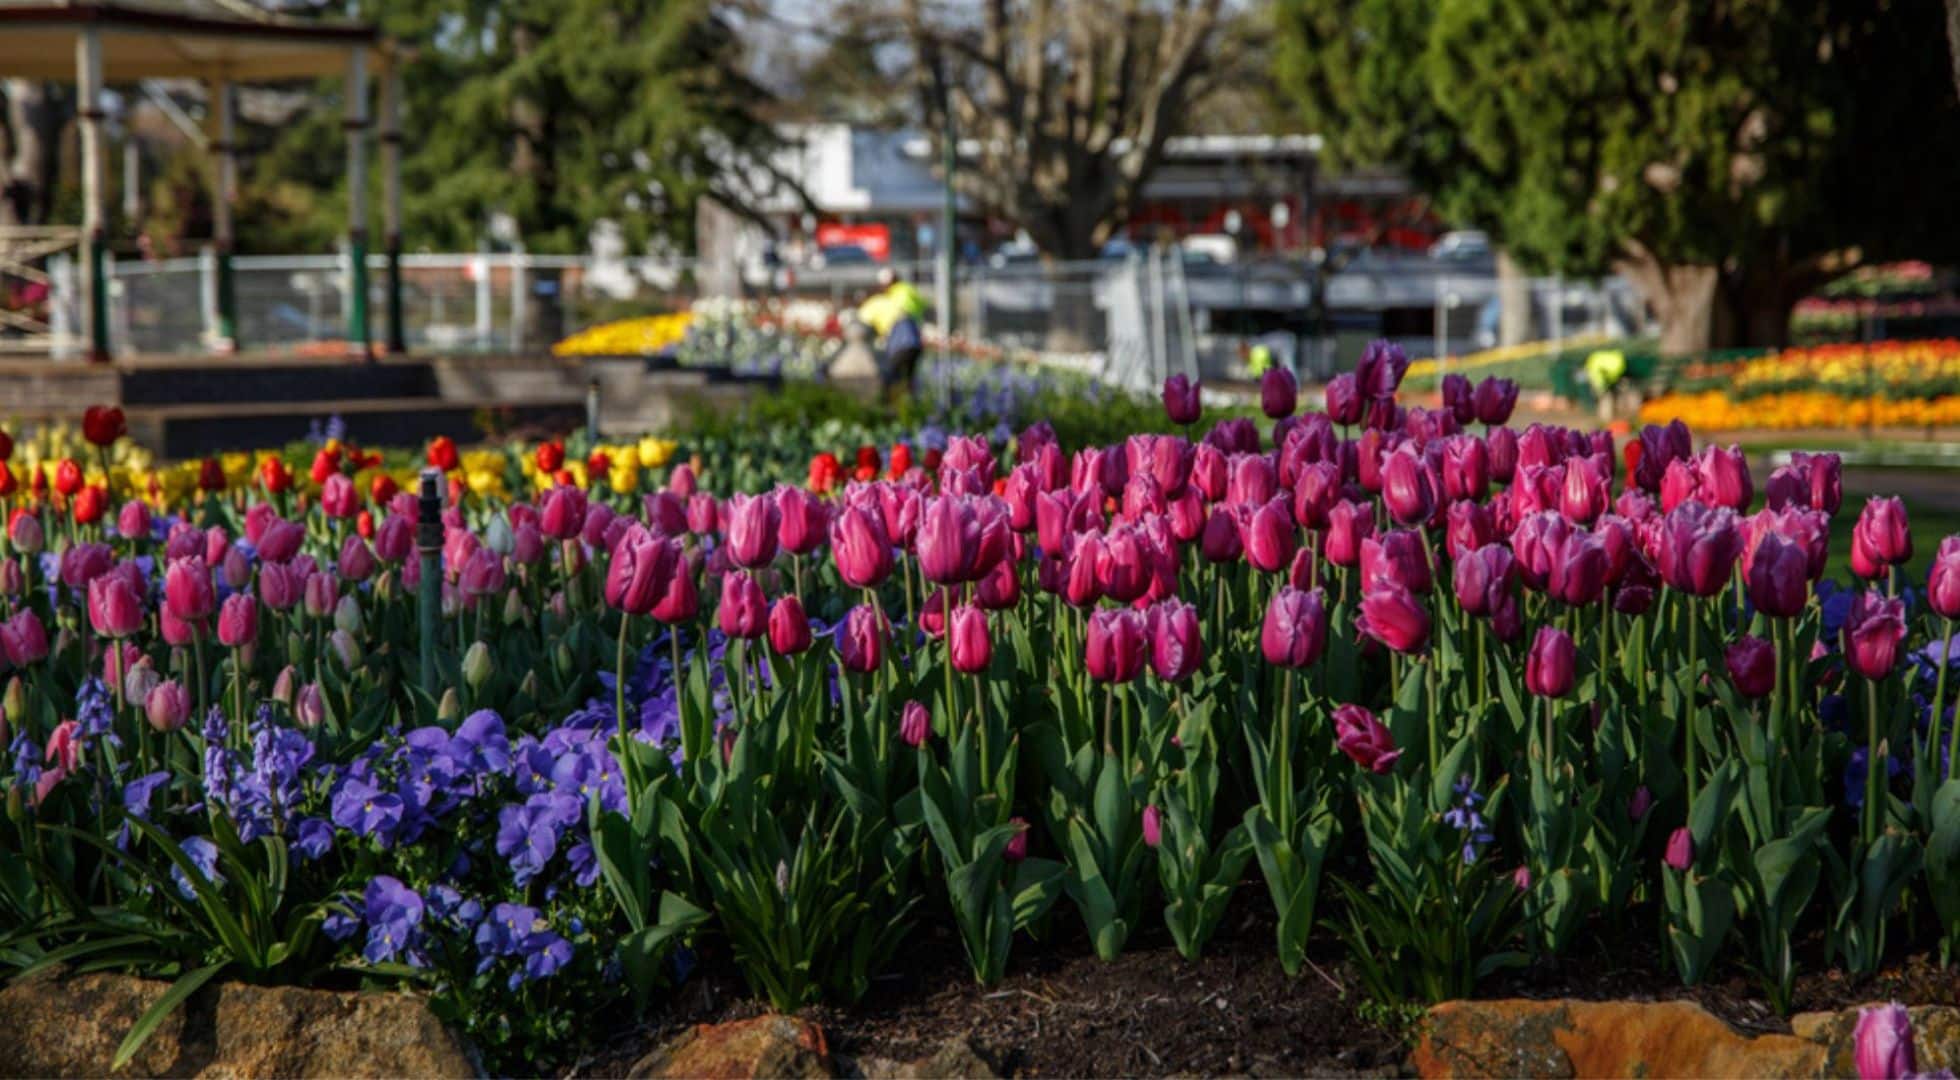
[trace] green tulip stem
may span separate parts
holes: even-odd
[[[1698,687],[1698,643],[1697,608],[1693,599],[1685,599],[1684,619],[1688,641],[1688,662],[1685,673],[1684,713],[1683,717],[1684,735],[1685,787],[1688,818],[1692,822],[1696,787],[1697,760],[1695,730],[1696,698]]]
[[[616,648],[615,687],[616,720],[620,742],[619,752],[628,796],[629,815],[638,790],[635,767],[627,721],[625,688],[628,674],[626,667],[628,630],[631,616],[622,610]]]
[[[1949,738],[1947,759],[1945,763],[1946,772],[1942,773],[1942,763],[1937,759],[1944,717],[1945,697],[1948,669],[1951,663],[1950,644],[1953,634],[1951,619],[1943,617],[1940,644],[1940,662],[1937,674],[1934,708],[1928,746],[1935,759],[1932,766],[1936,776],[1949,775],[1956,754],[1960,754],[1960,724],[1956,724]]]
[[[1884,793],[1880,787],[1880,754],[1878,696],[1877,681],[1867,679],[1868,729],[1865,800],[1865,843],[1868,851],[1876,843],[1880,829]]]

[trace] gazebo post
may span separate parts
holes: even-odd
[[[235,137],[235,94],[231,82],[222,79],[212,83],[211,94],[215,107],[217,132],[212,147],[216,157],[216,189],[214,203],[214,231],[217,286],[218,336],[216,346],[219,352],[235,352],[238,346],[237,311],[232,259],[235,246],[234,208],[237,186]]]
[[[406,351],[401,266],[402,239],[401,234],[402,209],[401,170],[402,153],[400,57],[394,49],[383,52],[381,139],[383,156],[384,218],[386,261],[386,351],[397,355]]]
[[[104,80],[100,34],[94,26],[84,26],[77,36],[77,80],[83,183],[83,226],[86,255],[86,281],[85,292],[89,331],[89,354],[91,362],[104,363],[110,360],[107,273],[107,222],[104,202],[106,189],[106,146],[101,96]]]
[[[368,125],[367,96],[366,49],[358,46],[350,49],[345,90],[345,128],[347,140],[349,200],[348,244],[350,265],[348,309],[349,352],[364,358],[370,358],[369,340],[367,244],[367,160],[366,129]]]

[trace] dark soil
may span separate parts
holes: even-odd
[[[1342,960],[1342,945],[1321,934],[1300,977],[1287,977],[1277,961],[1269,902],[1255,883],[1242,888],[1217,935],[1197,962],[1183,961],[1162,929],[1134,936],[1117,961],[1100,962],[1078,931],[1044,943],[1017,940],[1008,976],[992,989],[972,981],[957,934],[949,924],[918,927],[888,973],[856,1007],[816,1007],[802,1014],[823,1027],[833,1052],[841,1058],[923,1059],[949,1040],[964,1037],[1002,1074],[1013,1076],[1390,1076],[1403,1074],[1418,1014],[1369,1006]],[[1647,1001],[1692,1000],[1745,1033],[1789,1032],[1790,1024],[1770,1008],[1755,977],[1735,966],[1721,968],[1700,986],[1684,988],[1663,962],[1658,928],[1649,923],[1616,929],[1602,922],[1589,937],[1599,944],[1556,963],[1493,975],[1480,984],[1478,997]],[[572,1070],[577,1075],[616,1075],[687,1027],[763,1014],[727,956],[707,951],[693,977],[657,1015],[594,1050]],[[1832,1010],[1884,999],[1927,1004],[1960,1004],[1960,968],[1944,969],[1924,951],[1900,956],[1873,979],[1857,982],[1825,967],[1820,941],[1799,944],[1799,962],[1814,973],[1799,976],[1793,1011]]]

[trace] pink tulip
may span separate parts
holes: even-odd
[[[1304,591],[1286,585],[1276,592],[1268,606],[1261,628],[1261,651],[1267,662],[1283,667],[1300,668],[1311,666],[1323,653],[1327,635],[1327,622],[1324,593],[1319,589]]]
[[[876,671],[882,663],[886,638],[890,628],[879,612],[869,604],[861,604],[852,608],[836,630],[836,643],[841,663],[846,670],[860,674],[866,674]]]
[[[505,589],[507,578],[503,558],[494,551],[486,547],[479,547],[464,564],[458,578],[458,583],[465,596],[472,598],[501,594]]]
[[[125,637],[141,628],[144,612],[142,599],[126,575],[110,573],[99,576],[89,583],[87,589],[87,608],[91,626],[98,635],[115,638]]]
[[[1745,456],[1739,448],[1734,446],[1726,448],[1711,446],[1705,449],[1700,459],[1700,497],[1703,501],[1739,512],[1746,510],[1753,500],[1753,485]]]
[[[256,640],[258,632],[258,611],[257,604],[251,595],[240,592],[227,597],[220,610],[218,622],[219,640],[225,647],[240,648],[253,644]]]
[[[1576,650],[1571,637],[1562,630],[1548,626],[1540,628],[1527,657],[1526,686],[1529,692],[1542,697],[1561,698],[1571,693],[1575,680]]]
[[[776,600],[770,609],[767,622],[768,639],[773,650],[782,655],[794,655],[809,649],[813,640],[811,626],[800,601],[795,595],[786,595]]]
[[[1670,510],[1663,519],[1658,553],[1660,574],[1671,588],[1696,596],[1706,597],[1716,595],[1726,586],[1742,545],[1742,537],[1733,513],[1726,509],[1713,509],[1691,499]]]
[[[198,623],[209,617],[215,609],[214,589],[210,573],[202,558],[194,556],[170,561],[165,573],[164,610],[173,617],[185,623]]]
[[[1516,575],[1516,565],[1511,550],[1499,544],[1488,544],[1466,554],[1457,561],[1452,582],[1453,591],[1459,605],[1469,615],[1487,617],[1495,614],[1511,594],[1510,587]]]
[[[1960,618],[1960,536],[1949,536],[1941,541],[1929,572],[1927,592],[1928,604],[1935,613],[1946,619]]]
[[[1337,738],[1337,748],[1362,767],[1378,775],[1389,774],[1402,752],[1396,747],[1391,733],[1368,709],[1355,704],[1343,704],[1334,710],[1333,717]]]
[[[1142,810],[1140,825],[1142,839],[1146,846],[1153,849],[1159,847],[1162,841],[1162,813],[1155,805],[1148,805]]]
[[[683,498],[690,498],[696,493],[697,481],[695,471],[690,463],[683,462],[674,466],[670,472],[667,486],[669,491]]]
[[[780,486],[774,496],[780,520],[780,546],[795,555],[808,555],[824,543],[829,517],[829,503],[798,487]]]
[[[304,527],[296,523],[276,519],[268,522],[255,546],[261,562],[281,563],[290,561],[298,552],[305,538]]]
[[[607,604],[630,615],[645,615],[653,613],[675,579],[680,553],[679,544],[673,539],[657,537],[642,526],[633,524],[613,547],[605,581],[604,595]]]
[[[1852,668],[1867,679],[1879,680],[1889,677],[1896,665],[1900,647],[1906,635],[1904,600],[1883,597],[1873,592],[1862,592],[1854,598],[1842,630],[1844,651]]]
[[[1385,459],[1382,469],[1382,499],[1392,518],[1402,525],[1417,525],[1427,522],[1436,509],[1436,486],[1428,467],[1413,448],[1406,445]]]
[[[78,721],[70,719],[62,721],[54,727],[44,748],[43,759],[50,767],[65,773],[72,773],[79,768],[83,735]]]
[[[664,624],[671,626],[691,621],[699,612],[699,596],[693,568],[684,557],[676,559],[673,572],[659,599],[651,610],[651,616]]]
[[[1134,610],[1103,608],[1091,613],[1086,638],[1086,663],[1089,674],[1097,681],[1107,683],[1130,682],[1140,674],[1145,660],[1148,644],[1144,618]]]
[[[333,613],[337,599],[337,584],[332,575],[324,572],[314,572],[305,578],[303,590],[303,603],[307,614],[317,618],[325,618]]]
[[[730,496],[722,506],[721,521],[726,533],[727,549],[733,562],[742,568],[756,568],[767,565],[776,556],[782,523],[780,510],[774,497],[768,494],[750,496],[738,493]]]
[[[360,499],[351,478],[341,473],[333,473],[323,482],[320,500],[323,511],[330,517],[343,519],[355,517],[359,509]]]
[[[853,588],[875,588],[889,576],[893,568],[892,544],[887,535],[882,517],[862,507],[848,505],[830,521],[829,534],[833,558],[844,583]]]
[[[718,622],[724,634],[732,638],[754,639],[762,636],[766,628],[768,604],[758,583],[745,571],[730,571],[723,576],[720,600],[717,609]]]
[[[964,674],[978,674],[986,671],[992,660],[992,644],[985,612],[973,605],[965,604],[953,607],[950,622],[952,668]]]
[[[1019,863],[1026,859],[1028,851],[1029,822],[1020,817],[1012,817],[1009,824],[1017,829],[1003,850],[1003,860],[1010,864]]]
[[[147,537],[151,529],[151,518],[147,505],[140,500],[130,499],[120,508],[117,519],[117,532],[123,539],[133,541]]]
[[[1860,1009],[1854,1032],[1854,1064],[1860,1080],[1903,1080],[1917,1073],[1910,1014],[1904,1006],[1892,1001],[1884,1005]]]
[[[1433,585],[1431,569],[1419,535],[1411,530],[1397,529],[1375,537],[1364,538],[1359,566],[1364,590],[1377,579],[1387,579],[1414,592],[1428,593]]]
[[[1430,627],[1429,615],[1422,603],[1407,589],[1391,581],[1378,580],[1363,593],[1356,628],[1394,651],[1407,654],[1421,651],[1427,644]]]
[[[8,524],[8,537],[11,544],[18,550],[26,554],[35,554],[41,550],[45,541],[44,528],[38,515],[31,513],[15,513]]]
[[[569,485],[561,485],[546,492],[541,501],[539,528],[546,536],[559,541],[574,539],[581,534],[587,514],[587,497],[582,489]]]
[[[917,701],[907,701],[902,709],[899,730],[900,739],[907,745],[916,749],[924,745],[931,737],[931,725],[929,712],[924,705]]]
[[[1686,827],[1678,827],[1671,833],[1665,849],[1664,864],[1677,871],[1685,872],[1692,866],[1695,855],[1695,846],[1692,835]]]
[[[182,729],[188,719],[192,706],[191,696],[186,688],[175,679],[159,683],[149,691],[143,702],[145,713],[149,723],[154,730],[167,733]]]

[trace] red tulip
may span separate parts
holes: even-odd
[[[85,439],[94,446],[107,448],[126,433],[127,425],[123,410],[112,406],[90,406],[85,412],[82,426]]]
[[[457,468],[460,463],[460,457],[454,441],[447,436],[437,436],[428,446],[426,458],[428,465],[447,473]]]

